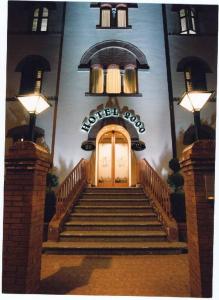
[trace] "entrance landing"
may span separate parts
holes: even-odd
[[[68,255],[42,255],[41,287],[39,293],[44,294],[59,294],[83,295],[140,296],[149,296],[186,297],[190,297],[189,284],[189,274],[187,257],[186,253],[181,255],[155,255],[128,256],[94,255],[90,256]]]

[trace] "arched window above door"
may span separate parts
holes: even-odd
[[[82,57],[79,67],[80,70],[90,70],[90,84],[89,91],[85,94],[90,96],[95,95],[104,95],[113,94],[123,96],[141,96],[138,89],[138,70],[144,70],[149,68],[144,54],[135,46],[130,43],[112,40],[99,43],[88,49]]]

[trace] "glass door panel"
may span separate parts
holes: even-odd
[[[107,187],[113,187],[111,186],[120,187],[124,187],[129,185],[129,153],[128,142],[125,136],[117,131],[111,131],[104,134],[101,138],[99,142],[98,169],[98,186]]]
[[[108,134],[104,134],[100,141],[99,146],[99,157],[98,176],[98,185],[101,186],[111,186],[112,184],[112,144],[111,139],[112,141],[112,135],[107,133]]]
[[[115,141],[114,150],[115,162],[114,167],[115,165],[115,174],[114,172],[115,177],[114,180],[115,186],[128,186],[128,177],[129,171],[128,167],[129,163],[128,152],[128,146],[127,139],[121,134],[116,132],[115,135]]]

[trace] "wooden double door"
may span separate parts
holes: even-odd
[[[98,186],[107,187],[124,187],[129,186],[129,150],[128,141],[126,137],[121,132],[112,130],[107,132],[106,132],[100,137],[98,147],[98,163],[97,167],[98,175]]]

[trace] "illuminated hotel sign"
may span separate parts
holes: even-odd
[[[129,111],[124,111],[126,112],[121,113],[118,108],[106,108],[95,112],[88,117],[83,123],[81,129],[85,132],[89,132],[94,124],[98,123],[97,122],[106,118],[113,117],[117,118],[119,117],[125,119],[125,120],[130,122],[136,129],[138,132],[139,133],[143,133],[145,132],[144,123],[142,122],[141,121],[139,117]]]

